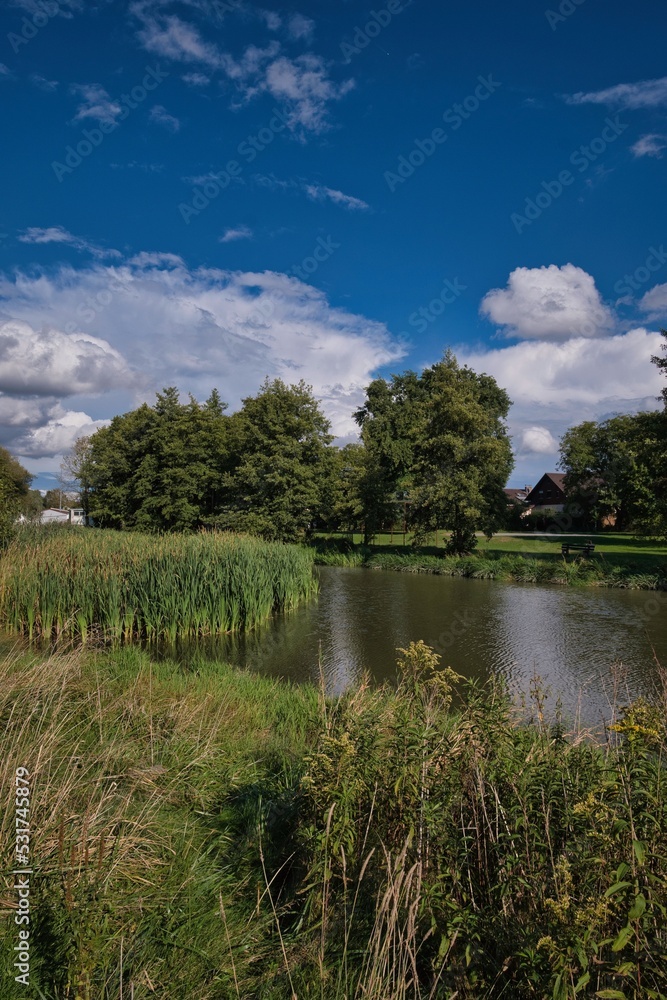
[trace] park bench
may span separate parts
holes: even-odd
[[[588,556],[592,554],[596,546],[590,541],[588,541],[583,544],[563,543],[561,547],[563,557],[569,555],[571,549],[576,550],[582,550],[584,555]]]

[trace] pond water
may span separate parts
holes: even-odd
[[[658,680],[658,661],[667,667],[667,593],[514,584],[407,573],[323,567],[319,569],[321,587],[319,597],[296,611],[274,617],[268,624],[249,634],[221,637],[206,644],[205,651],[238,666],[272,676],[317,682],[322,675],[328,693],[337,694],[367,673],[377,682],[395,679],[396,648],[422,638],[442,655],[442,665],[448,664],[464,676],[485,679],[494,674],[504,677],[515,697],[527,696],[535,674],[551,693],[547,705],[552,711],[559,700],[567,717],[595,727],[611,715],[611,703],[654,693]],[[183,643],[177,651],[187,657],[193,650]]]

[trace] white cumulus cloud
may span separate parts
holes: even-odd
[[[4,309],[25,332],[24,346],[7,343],[12,352],[12,381],[6,384],[14,392],[44,391],[63,396],[75,394],[87,410],[85,394],[104,392],[104,379],[132,387],[136,400],[153,399],[153,391],[172,384],[203,399],[215,385],[233,408],[246,396],[255,394],[265,375],[293,382],[303,379],[312,386],[340,437],[355,433],[352,413],[362,401],[364,388],[379,366],[398,360],[405,352],[382,324],[331,305],[321,291],[286,275],[270,271],[240,272],[208,268],[190,269],[175,255],[144,253],[121,266],[107,267],[100,263],[78,270],[69,268],[46,274],[22,274],[0,280]],[[33,343],[36,354],[35,374],[28,376],[16,360]],[[70,334],[48,332],[44,346],[38,333],[46,324],[61,331],[75,328]]]
[[[29,322],[15,319],[0,323],[0,390],[3,394],[25,396],[29,395],[62,396],[103,392],[130,382],[132,378],[129,367],[122,356],[105,340],[83,333],[68,333],[56,328],[45,326],[35,329]]]
[[[618,413],[629,413],[659,408],[658,398],[664,380],[651,361],[651,356],[659,353],[662,338],[659,333],[639,328],[605,338],[574,338],[564,342],[525,341],[498,349],[471,350],[465,344],[455,349],[458,359],[479,372],[487,372],[507,391],[513,403],[509,416],[509,424],[518,458],[533,453],[536,459],[534,467],[524,461],[519,462],[527,476],[529,466],[533,477],[546,465],[541,471],[555,471],[554,459],[545,461],[538,456],[554,454],[553,441],[558,440],[569,427],[587,420],[601,420]]]
[[[656,319],[667,316],[667,283],[663,283],[655,286],[646,293],[640,301],[639,305],[642,311],[650,314],[651,318]]]
[[[109,420],[93,420],[86,412],[74,411],[62,411],[58,406],[55,413],[42,425],[26,432],[15,441],[14,446],[21,458],[36,459],[45,458],[63,454],[71,449],[78,438],[91,435],[100,428],[108,424]]]
[[[519,267],[510,274],[506,289],[492,289],[482,300],[481,312],[504,329],[506,335],[525,339],[567,340],[573,337],[593,337],[608,332],[614,325],[613,315],[603,303],[591,274],[569,263],[560,267],[554,264],[537,268]]]
[[[552,455],[558,453],[558,441],[547,428],[539,426],[532,426],[523,429],[521,436],[521,451],[530,453]]]

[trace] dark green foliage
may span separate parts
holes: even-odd
[[[613,998],[664,1000],[667,995],[667,799],[663,763],[666,750],[665,701],[628,705],[598,742],[569,728],[564,719],[543,719],[539,684],[534,687],[534,718],[521,721],[502,690],[463,684],[421,641],[399,651],[399,690],[361,688],[328,702],[308,687],[294,688],[201,660],[155,662],[137,648],[46,658],[17,654],[0,662],[0,757],[3,787],[11,788],[17,759],[31,774],[31,827],[35,876],[31,884],[31,981],[35,997],[112,1000],[124,997],[188,1000],[304,1000],[454,1000]],[[11,909],[7,905],[0,927],[4,975],[0,995],[15,996],[8,974],[16,938]],[[15,836],[13,811],[5,808],[0,816],[2,855],[10,861]]]
[[[324,996],[512,998],[614,996],[600,991],[618,989],[629,999],[667,996],[667,796],[662,761],[667,745],[663,711],[643,704],[632,706],[615,728],[621,742],[603,745],[565,736],[563,723],[515,726],[508,701],[498,692],[483,693],[470,685],[460,690],[456,713],[449,708],[453,674],[437,670],[438,657],[420,642],[401,652],[402,681],[397,695],[366,692],[344,698],[330,714],[304,777],[303,836],[308,858],[306,915],[313,926],[313,947],[333,986]],[[391,962],[382,950],[389,939]]]
[[[192,397],[187,404],[180,404],[177,390],[171,387],[158,394],[154,407],[144,404],[136,410],[114,418],[109,426],[98,431],[91,438],[79,471],[81,482],[86,493],[88,511],[101,527],[129,528],[148,531],[191,530],[216,513],[220,499],[222,476],[230,460],[227,421],[217,395],[201,406]]]
[[[308,533],[317,516],[325,516],[330,503],[334,462],[328,423],[306,384],[288,386],[279,380],[266,381],[257,396],[244,399],[242,409],[230,417],[216,390],[203,405],[192,399],[183,405],[174,386],[158,393],[156,403],[114,418],[109,426],[93,434],[75,465],[89,512],[99,526],[150,531],[190,531],[202,526],[248,532],[272,540],[292,541]]]
[[[365,474],[360,478],[359,495],[365,518],[365,541],[369,541],[383,523],[394,520],[402,501],[406,501],[406,515],[419,540],[437,528],[450,530],[449,551],[460,554],[476,547],[475,531],[484,530],[489,536],[505,522],[507,501],[502,490],[514,464],[505,423],[511,400],[492,378],[460,367],[450,350],[441,361],[417,375],[412,372],[392,377],[391,384],[377,379],[368,387],[366,405],[356,414],[365,448]]]
[[[631,529],[650,535],[667,536],[667,410],[614,417],[599,424],[589,421],[569,429],[561,441],[561,466],[566,472],[565,484],[569,499],[593,525],[598,526],[611,516],[617,530]]]
[[[231,418],[234,446],[233,470],[224,477],[224,499],[214,523],[229,529],[250,532],[272,540],[294,541],[310,533],[315,519],[326,511],[334,465],[330,445],[329,423],[322,413],[311,389],[302,382],[290,387],[278,379],[271,381],[267,379],[256,397],[246,398],[240,411]]]
[[[34,499],[31,495],[30,485],[33,478],[7,450],[0,446],[0,546],[7,544],[13,532],[15,523],[22,513],[30,514],[34,505]]]
[[[667,376],[667,355],[663,356],[653,356],[651,360],[655,364],[657,368]],[[663,352],[667,350],[667,330],[661,330],[661,335],[665,338],[665,342],[662,346]],[[662,397],[666,410],[667,408],[667,386],[662,389]]]
[[[507,393],[499,387],[491,376],[479,375],[466,367],[460,368],[449,351],[442,362],[425,370],[421,377],[428,401],[420,417],[416,434],[414,470],[414,487],[411,518],[419,537],[440,527],[451,531],[447,552],[458,554],[471,551],[477,546],[475,531],[483,530],[488,537],[503,524],[507,502],[503,490],[513,466],[511,447],[504,422],[511,404]]]

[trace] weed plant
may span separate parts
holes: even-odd
[[[49,639],[97,637],[106,640],[159,639],[216,634],[255,626],[276,610],[294,607],[317,590],[312,553],[305,548],[224,533],[152,536],[133,533],[58,527],[20,532],[0,562],[0,623],[8,632]]]
[[[17,766],[28,768],[31,784],[31,988],[20,995],[48,1000],[252,1000],[450,1000],[615,998],[661,1000],[667,998],[667,793],[665,773],[667,699],[627,705],[603,734],[569,731],[564,719],[545,720],[538,692],[536,719],[523,723],[502,689],[462,683],[423,642],[400,651],[398,689],[361,687],[332,702],[310,687],[296,688],[204,661],[155,663],[137,647],[47,656],[19,652],[0,662],[1,840],[4,871],[12,870],[14,842],[13,777]],[[0,900],[2,918],[0,998],[17,996],[11,977],[17,899],[8,876]]]

